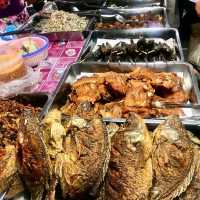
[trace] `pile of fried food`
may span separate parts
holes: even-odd
[[[153,39],[149,39],[141,38],[136,42],[135,43],[133,39],[130,40],[130,44],[125,42],[120,42],[113,46],[108,42],[101,44],[103,45],[98,45],[98,49],[93,52],[89,52],[86,56],[85,60],[99,61],[106,62],[133,62],[131,63],[138,62],[144,62],[169,61],[175,61],[178,59],[176,49],[175,43],[173,40],[173,47],[169,46],[167,40],[162,42],[158,42]]]
[[[84,113],[86,115],[99,115],[104,118],[126,118],[130,112],[135,112],[144,118],[161,117],[174,114],[180,116],[184,114],[180,108],[170,108],[170,105],[175,104],[182,104],[187,103],[190,99],[190,93],[183,90],[183,79],[175,73],[165,72],[157,72],[147,68],[137,67],[128,73],[118,73],[114,72],[98,73],[92,76],[83,76],[71,85],[72,89],[69,100],[62,108],[62,112],[70,116],[75,114]]]
[[[125,29],[142,28],[159,27],[163,27],[163,18],[160,14],[144,13],[146,14],[141,14],[127,17],[127,22],[123,23],[117,21],[113,22],[100,22],[96,23],[96,28],[97,30],[108,29]]]
[[[81,32],[85,30],[87,26],[88,22],[88,19],[85,17],[80,17],[77,15],[76,14],[63,11],[55,11],[51,13],[44,13],[44,14],[40,16],[36,16],[32,25],[35,30],[39,30],[46,33],[52,32],[73,31],[79,31]]]
[[[0,192],[8,191],[9,198],[13,196],[24,189],[28,190],[31,195],[31,199],[37,200],[48,199],[52,200],[56,198],[57,194],[62,194],[59,199],[78,200],[117,200],[121,199],[128,200],[170,200],[174,199],[183,200],[195,200],[200,198],[200,190],[198,186],[200,183],[200,151],[199,149],[200,141],[184,128],[178,117],[171,116],[163,123],[156,128],[153,133],[149,132],[143,120],[136,114],[130,114],[125,124],[117,124],[113,123],[107,124],[103,123],[101,119],[89,116],[86,118],[76,116],[70,117],[65,115],[57,108],[53,108],[48,114],[42,122],[39,122],[36,115],[32,109],[28,108],[22,108],[20,116],[16,123],[17,130],[14,143],[7,141],[5,145],[0,145]],[[11,116],[10,123],[16,120],[15,116]],[[2,129],[1,135],[8,133]],[[1,129],[6,128],[1,124]]]

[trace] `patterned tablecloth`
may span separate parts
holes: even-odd
[[[48,58],[39,65],[39,66],[35,69],[40,71],[41,73],[41,80],[39,84],[35,87],[33,91],[36,92],[46,92],[51,93],[56,89],[57,85],[61,78],[64,72],[69,66],[71,64],[77,61],[78,58],[82,48],[84,44],[84,41],[70,41],[68,42],[54,43],[50,43],[49,52]]]

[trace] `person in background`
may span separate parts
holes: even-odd
[[[191,24],[198,23],[200,22],[200,0],[197,0],[196,3],[189,0],[178,0],[178,4],[180,16],[180,22],[179,31],[181,40],[188,41],[190,36],[191,30]]]
[[[18,23],[22,23],[27,20],[29,16],[26,9],[26,5],[24,1],[22,0],[0,0],[0,18],[5,20],[7,21],[11,20],[11,24],[13,21],[17,21]]]
[[[15,21],[19,23],[23,23],[28,19],[29,15],[27,11],[26,5],[29,4],[27,5],[33,4],[34,9],[37,11],[41,10],[44,4],[44,0],[26,0],[28,1],[20,0],[0,0],[0,19],[3,19],[7,21],[11,20],[11,24],[14,20],[15,23]]]

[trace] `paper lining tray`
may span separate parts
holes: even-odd
[[[176,48],[176,53],[177,59],[176,61],[180,62],[184,61],[184,58],[181,44],[178,32],[176,29],[172,28],[140,28],[142,29],[122,30],[115,30],[99,31],[95,31],[92,33],[90,38],[85,46],[87,48],[84,48],[80,57],[81,61],[88,62],[94,62],[96,61],[92,58],[86,60],[85,58],[89,52],[94,52],[97,48],[100,43],[112,42],[117,43],[121,41],[125,41],[130,43],[130,39],[137,40],[142,37],[146,38],[147,39],[153,39],[158,42],[162,40],[167,40],[172,39],[175,43],[174,42],[173,47],[175,44]],[[168,63],[174,63],[174,61],[168,61]],[[162,64],[162,61],[157,62]]]
[[[122,8],[139,7],[147,7],[156,6],[167,7],[167,0],[107,0],[106,2],[106,6],[110,8]],[[111,5],[115,5],[115,7],[113,6]]]
[[[168,19],[167,17],[166,8],[160,7],[145,7],[147,8],[142,8],[124,9],[118,10],[120,14],[126,18],[132,16],[136,16],[140,14],[145,14],[150,13],[155,15],[159,15],[163,17],[163,27],[169,27]],[[116,21],[117,20],[110,15],[103,16],[105,15],[101,16],[99,17],[101,18],[93,18],[93,19],[88,28],[90,30],[95,30],[96,23],[99,22],[111,23]],[[152,27],[154,27],[156,26],[152,24]],[[129,30],[131,30],[130,28]]]
[[[79,78],[82,76],[90,76],[95,73],[100,73],[112,71],[119,72],[127,72],[132,71],[130,70],[136,66],[129,64],[130,65],[124,64],[119,65],[117,64],[113,64],[105,65],[107,64],[86,63],[82,64],[80,63],[76,63],[78,64],[71,65],[71,66],[68,71],[63,75],[63,79],[60,82],[53,96],[52,97],[51,102],[43,111],[43,115],[46,115],[51,107],[57,100],[58,98],[62,100],[64,105],[67,99],[67,95],[62,94],[60,97],[59,91],[65,86],[73,83]],[[150,68],[157,71],[173,72],[176,73],[183,78],[183,86],[184,90],[189,92],[191,101],[186,104],[189,105],[193,105],[200,104],[199,88],[197,86],[197,81],[194,75],[193,74],[192,68],[189,64],[185,63],[177,63],[175,64],[154,64],[146,66],[147,65],[139,65],[137,66]],[[199,110],[194,109],[190,107],[189,108],[183,107],[185,108],[182,108],[184,114],[185,114],[184,118],[188,118],[196,116],[199,116]]]

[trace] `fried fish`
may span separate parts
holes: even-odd
[[[96,193],[100,184],[103,180],[106,173],[109,159],[109,155],[110,151],[109,146],[109,140],[108,135],[102,122],[100,119],[86,120],[79,118],[72,118],[67,128],[67,134],[63,141],[64,147],[64,152],[58,155],[56,161],[57,171],[59,175],[61,187],[63,194],[63,198],[80,199],[85,199],[87,194],[89,193],[89,196],[94,196]]]
[[[192,180],[186,191],[182,194],[181,195],[178,200],[195,200],[200,199],[200,162],[199,162],[196,168],[193,179]],[[195,145],[193,145],[195,149],[197,149],[199,153],[198,152],[199,159],[200,157],[200,140],[198,138],[194,137],[192,133],[188,132],[189,136],[191,140],[194,144]]]
[[[152,163],[151,159],[152,139],[143,120],[136,115],[132,115],[129,119],[128,125],[120,130],[113,136],[110,161],[108,171],[106,178],[105,195],[105,200],[147,200],[148,198],[150,189],[152,185]]]
[[[198,152],[193,147],[186,130],[184,128],[179,118],[175,116],[170,116],[166,121],[158,126],[154,132],[153,147],[152,158],[154,178],[153,181],[153,185],[150,200],[171,200],[177,197],[186,190],[192,179],[194,174],[195,169],[198,163]]]
[[[50,167],[49,160],[46,148],[41,136],[42,130],[40,123],[36,115],[32,111],[28,109],[24,111],[20,120],[19,134],[18,143],[18,148],[19,172],[22,176],[27,187],[31,193],[31,199],[38,200],[42,199],[45,189],[47,189],[49,177],[51,172]]]

